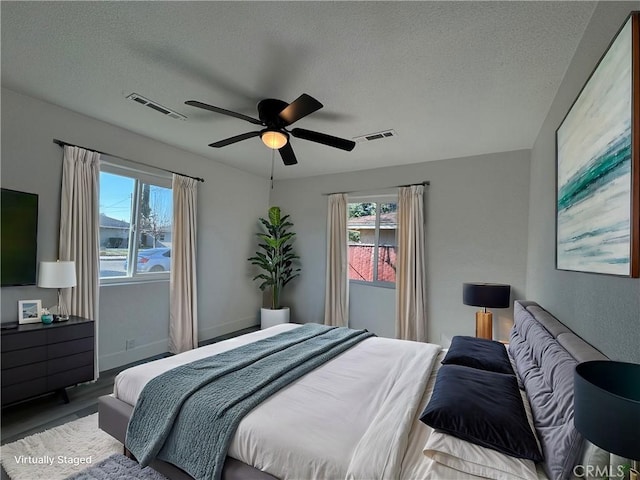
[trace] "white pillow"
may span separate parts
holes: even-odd
[[[532,460],[516,458],[460,439],[448,434],[434,430],[429,437],[423,451],[424,455],[439,463],[461,472],[495,480],[510,480],[515,478],[525,480],[538,480],[538,475],[535,464]]]

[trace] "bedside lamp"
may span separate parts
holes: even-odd
[[[640,364],[606,361],[589,361],[577,364],[574,375],[574,423],[576,428],[587,440],[607,451],[633,461],[630,479],[640,480],[638,472],[640,456]]]
[[[485,311],[480,311],[476,312],[476,337],[488,339],[493,339],[492,313],[486,308],[508,308],[510,304],[510,285],[487,283],[463,283],[463,303],[466,305],[483,307]]]
[[[58,314],[57,321],[69,320],[69,313],[67,307],[62,303],[61,292],[61,288],[67,288],[76,286],[76,274],[74,261],[58,261],[54,262],[40,262],[38,280],[37,286],[43,288],[58,288]]]

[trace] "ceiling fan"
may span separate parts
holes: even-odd
[[[307,94],[303,94],[290,104],[278,99],[262,99],[257,106],[259,119],[235,112],[193,100],[186,101],[185,104],[244,120],[256,125],[265,126],[263,130],[248,132],[209,144],[210,147],[219,148],[254,137],[260,136],[264,144],[271,149],[278,150],[285,165],[293,165],[298,163],[289,140],[290,135],[299,138],[348,151],[354,150],[355,142],[326,134],[299,128],[287,129],[288,126],[323,107],[321,103]]]

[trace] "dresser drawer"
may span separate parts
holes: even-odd
[[[46,377],[40,378],[17,384],[5,387],[2,387],[1,391],[2,395],[2,404],[4,405],[48,392],[47,387],[47,381]]]
[[[48,375],[54,374],[67,371],[75,368],[90,365],[93,369],[94,353],[92,350],[55,359],[48,362],[46,371]]]
[[[2,373],[0,378],[2,407],[33,397],[60,390],[73,385],[93,380],[95,363],[95,322],[72,315],[67,322],[50,324],[39,323],[18,325],[15,330],[2,330],[0,356]]]
[[[4,369],[2,371],[1,385],[3,387],[47,376],[47,362],[40,362],[14,368]]]
[[[86,366],[51,375],[47,377],[47,386],[49,390],[55,390],[77,384],[78,383],[87,382],[93,380],[94,372],[93,365],[88,365]]]
[[[2,373],[6,369],[13,368],[46,360],[47,358],[47,346],[42,346],[7,352],[3,352],[1,356],[2,364]]]
[[[94,322],[87,322],[82,324],[70,325],[63,327],[58,327],[47,331],[47,339],[49,344],[54,343],[64,342],[77,339],[94,336]]]
[[[94,337],[89,337],[87,338],[82,338],[70,341],[47,345],[47,359],[53,359],[87,351],[93,351],[94,347]]]
[[[1,340],[2,352],[7,352],[22,349],[43,345],[47,343],[46,331],[38,330],[39,331],[25,332],[18,334],[8,334],[2,335]]]

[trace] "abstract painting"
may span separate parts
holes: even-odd
[[[633,96],[638,95],[640,72],[638,56],[639,15],[635,12],[627,20],[598,64],[556,132],[557,175],[556,220],[556,269],[637,277],[639,273],[639,181],[639,100]]]

